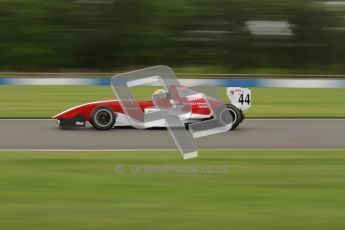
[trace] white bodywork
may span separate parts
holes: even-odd
[[[227,96],[233,105],[241,110],[246,110],[250,108],[251,106],[251,90],[247,88],[233,87],[227,87],[226,92]]]
[[[233,87],[227,87],[226,90],[226,94],[229,99],[233,105],[241,110],[245,110],[251,107],[251,90],[247,88]],[[208,118],[212,117],[212,114],[208,115],[196,114],[184,114],[184,115],[180,117],[183,122],[187,123],[191,123],[199,121],[202,119]],[[118,113],[117,116],[115,126],[131,126],[131,122],[130,124],[127,114]],[[165,120],[159,120],[155,121],[154,127],[166,127],[166,123]],[[148,107],[150,108],[145,108],[144,112],[147,113],[157,112],[159,109],[156,107]],[[204,96],[201,94],[197,96],[200,97]],[[196,95],[193,95],[193,99],[195,99]]]

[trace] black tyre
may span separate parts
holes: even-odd
[[[95,128],[99,130],[108,130],[114,127],[116,120],[116,116],[112,109],[110,107],[106,106],[97,106],[93,111],[91,115],[91,122],[90,122],[93,126]]]
[[[242,111],[236,107],[230,104],[227,104],[226,107],[227,107],[226,110],[231,114],[233,122],[231,130],[232,130],[236,129],[241,122],[242,122],[244,117]]]

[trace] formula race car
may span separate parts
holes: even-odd
[[[59,127],[81,127],[86,126],[87,120],[95,128],[98,130],[108,130],[118,126],[132,126],[126,111],[122,107],[124,101],[114,100],[107,100],[105,101],[98,101],[80,105],[67,110],[52,117],[52,119],[56,119]],[[180,86],[173,89],[169,89],[169,93],[165,90],[161,89],[155,90],[151,97],[159,98],[159,100],[166,100],[173,104],[181,104],[183,103],[189,106],[190,113],[188,118],[183,119],[183,123],[187,126],[192,123],[198,122],[214,118],[214,109],[210,109],[210,101],[217,105],[216,103],[224,105],[224,103],[216,99],[208,100],[206,101],[201,93],[197,94],[190,94],[183,102],[170,99],[172,98],[180,98],[173,95],[172,94],[182,90],[186,91],[189,88]],[[231,115],[232,129],[236,129],[243,120],[244,118],[243,111],[247,109],[251,106],[251,92],[248,88],[228,87],[226,90],[227,95],[232,104],[226,104],[226,108],[223,108],[221,113],[228,116]],[[155,112],[160,110],[152,99],[152,101],[138,101],[137,104],[140,108],[142,113],[144,114]],[[164,121],[155,123],[153,127],[165,127],[166,123]],[[226,116],[221,115],[220,119],[226,119]]]

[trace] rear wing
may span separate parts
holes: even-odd
[[[228,87],[227,86],[226,91],[227,96],[233,105],[242,110],[245,110],[251,107],[251,90],[247,88],[233,87]]]

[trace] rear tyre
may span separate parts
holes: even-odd
[[[91,115],[91,119],[90,123],[94,126],[93,127],[99,130],[108,130],[114,127],[116,121],[116,117],[113,111],[110,107],[106,106],[97,106],[93,111]]]
[[[232,130],[236,129],[241,122],[242,122],[244,117],[242,111],[233,105],[229,104],[227,104],[226,107],[227,107],[226,110],[231,114],[233,122],[231,130]]]

